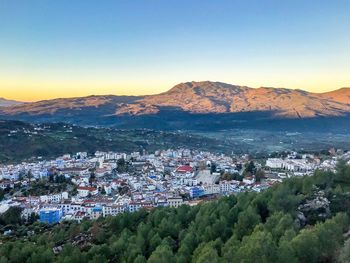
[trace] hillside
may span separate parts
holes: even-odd
[[[94,96],[71,98],[61,98],[28,103],[21,105],[14,105],[7,107],[3,107],[0,112],[5,115],[15,115],[19,114],[40,115],[47,114],[52,115],[61,111],[71,112],[72,114],[76,111],[81,111],[91,109],[97,110],[98,114],[109,114],[114,112],[116,106],[120,103],[131,103],[139,97],[127,96],[119,96],[107,95],[105,96]]]
[[[261,193],[243,193],[200,204],[192,207],[184,205],[178,208],[163,207],[131,213],[123,213],[113,217],[101,218],[95,221],[84,220],[81,224],[66,222],[59,225],[50,226],[37,223],[25,225],[17,217],[18,211],[12,211],[0,217],[0,228],[5,229],[13,229],[12,236],[0,235],[0,262],[93,262],[160,263],[211,263],[290,262],[297,263],[350,262],[349,217],[350,206],[349,197],[350,168],[342,162],[338,164],[338,172],[317,172],[314,176],[302,178],[291,178]]]
[[[327,99],[333,100],[336,101],[347,104],[350,104],[350,88],[341,88],[341,89],[329,92],[328,92],[321,94],[321,96]]]
[[[195,113],[228,113],[264,111],[269,111],[274,112],[276,116],[292,118],[304,118],[322,116],[339,116],[350,110],[350,99],[344,100],[343,90],[333,91],[333,93],[325,94],[310,93],[302,90],[294,90],[278,88],[269,88],[263,87],[256,89],[243,86],[238,86],[217,82],[206,82],[188,82],[177,85],[167,92],[158,95],[148,96],[133,103],[125,105],[116,111],[119,114],[123,113],[136,114],[152,114],[158,111],[162,107],[169,107],[178,108],[184,111]]]
[[[231,152],[231,146],[225,145],[219,140],[196,135],[174,132],[163,132],[148,130],[127,130],[86,128],[58,123],[54,124],[31,124],[15,121],[0,121],[0,162],[18,162],[35,157],[42,156],[46,159],[54,158],[66,153],[73,154],[80,151],[85,151],[91,154],[98,150],[107,151],[112,151],[129,152],[146,150],[147,151],[153,151],[161,149],[178,148],[183,147],[211,151]]]
[[[7,107],[16,105],[23,104],[23,102],[21,102],[13,100],[8,100],[4,98],[0,98],[0,107]]]
[[[181,129],[218,129],[245,128],[248,124],[251,128],[280,127],[277,129],[288,129],[298,127],[308,130],[317,129],[327,129],[331,127],[345,127],[342,123],[347,123],[350,116],[350,88],[345,88],[325,93],[312,93],[304,91],[279,88],[268,88],[264,87],[256,89],[243,86],[237,86],[225,83],[204,81],[205,82],[188,82],[179,84],[168,91],[160,94],[147,96],[117,96],[111,95],[49,100],[4,107],[0,107],[0,118],[20,120],[35,122],[65,122],[83,125],[111,126],[121,128],[144,128],[176,130]]]

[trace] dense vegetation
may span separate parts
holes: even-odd
[[[35,223],[28,226],[19,225],[13,236],[3,237],[0,249],[0,262],[139,262],[202,262],[303,262],[307,263],[318,262],[350,262],[349,218],[350,212],[350,196],[348,191],[350,183],[350,167],[340,162],[336,173],[318,171],[311,177],[289,179],[261,193],[248,192],[191,207],[184,205],[177,209],[169,208],[158,208],[151,211],[144,210],[134,213],[125,213],[114,217],[102,218],[96,221],[84,221],[80,224],[67,222],[51,227]]]
[[[205,138],[202,136],[176,132],[164,132],[148,130],[121,130],[105,128],[86,128],[65,124],[58,123],[54,124],[38,124],[34,125],[16,121],[0,121],[0,162],[12,162],[21,161],[28,158],[42,156],[46,158],[55,157],[67,153],[75,153],[81,151],[92,153],[98,150],[103,151],[112,151],[127,152],[147,150],[145,151],[153,151],[163,149],[184,147],[189,148],[213,151],[228,152],[232,151],[230,145],[221,144],[218,140],[211,138]]]
[[[91,154],[97,150],[127,152],[146,150],[150,152],[161,149],[178,148],[188,148],[229,154],[233,153],[240,154],[251,153],[256,158],[265,158],[270,154],[285,152],[292,150],[298,151],[302,149],[306,152],[314,153],[319,155],[322,149],[326,154],[330,148],[337,147],[345,150],[350,148],[350,136],[345,134],[333,134],[330,141],[329,134],[318,133],[317,135],[308,133],[296,134],[292,136],[286,136],[286,133],[268,132],[252,130],[227,130],[219,132],[168,132],[142,129],[130,130],[124,130],[109,128],[80,127],[61,123],[39,124],[30,124],[22,122],[0,120],[0,163],[12,163],[27,160],[40,156],[47,158],[53,158],[66,153],[75,153],[81,151],[86,151]]]

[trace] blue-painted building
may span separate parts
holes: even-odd
[[[192,187],[190,190],[190,197],[193,198],[197,198],[203,195],[204,195],[204,189],[203,189],[199,187]]]
[[[59,223],[62,217],[62,209],[58,208],[42,208],[40,211],[40,222],[44,223],[51,224]]]

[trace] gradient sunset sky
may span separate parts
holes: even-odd
[[[167,90],[179,82],[210,80],[254,87],[267,86],[293,88],[319,92],[350,86],[350,1],[328,0],[156,0],[97,1],[79,0],[0,0],[0,97],[29,101],[59,97],[81,96],[95,94],[137,95],[158,93]]]

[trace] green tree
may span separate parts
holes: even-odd
[[[291,241],[291,245],[293,249],[294,250],[299,262],[304,263],[314,263],[318,262],[318,260],[320,253],[318,245],[318,241],[317,237],[313,231],[309,230],[303,230]]]
[[[270,216],[264,225],[264,228],[266,231],[271,233],[274,240],[277,241],[284,235],[286,231],[292,229],[293,231],[295,227],[293,219],[291,215],[289,214],[285,214],[281,212],[277,212]]]
[[[0,216],[0,223],[1,223],[5,225],[13,224],[13,225],[17,224],[21,224],[22,222],[21,216],[22,208],[18,207],[10,207],[7,211]]]
[[[256,228],[254,232],[249,236],[245,236],[242,241],[241,247],[238,249],[236,258],[241,262],[249,262],[253,263],[256,262],[267,263],[272,262],[276,262],[277,254],[277,249],[275,244],[273,241],[272,236],[269,232],[262,231]]]
[[[280,243],[277,254],[277,262],[284,262],[293,263],[297,263],[299,262],[292,247],[291,243],[286,241],[284,241]]]
[[[149,263],[175,263],[175,259],[172,251],[169,246],[161,245],[159,246],[158,246],[154,252],[153,252],[148,260]]]
[[[247,175],[251,175],[255,174],[256,170],[256,168],[254,162],[255,161],[251,161],[245,164],[244,174],[247,176]]]
[[[249,206],[246,210],[240,213],[238,217],[238,220],[234,228],[235,229],[235,233],[238,239],[242,239],[244,235],[249,235],[253,230],[256,225],[260,223],[260,217],[257,213],[253,207]]]
[[[212,243],[206,243],[208,244],[202,243],[194,252],[193,258],[192,261],[194,263],[219,263],[220,261],[217,250],[214,248]]]
[[[350,262],[350,239],[349,239],[345,241],[344,245],[341,250],[340,252],[338,261],[341,263],[346,263]]]
[[[302,193],[306,195],[306,194],[310,194],[312,191],[314,184],[314,179],[312,177],[308,177],[308,176],[304,178],[303,183]]]
[[[261,169],[258,169],[256,172],[255,177],[255,181],[257,182],[261,182],[261,180],[265,178],[265,171]]]
[[[318,239],[319,247],[321,255],[323,261],[335,261],[337,251],[339,250],[342,244],[343,240],[343,231],[348,228],[348,217],[344,214],[338,214],[331,219],[329,219],[323,223],[319,223],[315,226],[314,231]]]
[[[142,255],[138,255],[135,260],[134,263],[146,263],[147,262],[146,258]]]
[[[343,183],[350,183],[350,166],[348,165],[344,159],[340,159],[337,164],[336,167],[336,180]]]

